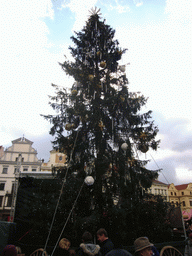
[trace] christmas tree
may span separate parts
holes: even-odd
[[[156,150],[160,142],[155,139],[159,130],[152,119],[152,111],[142,113],[142,107],[146,104],[147,100],[142,94],[129,91],[126,73],[127,64],[121,66],[119,63],[126,51],[119,46],[119,41],[114,39],[115,31],[101,19],[100,10],[92,9],[92,10],[89,18],[82,30],[71,37],[74,45],[69,47],[73,61],[67,60],[60,64],[65,73],[75,79],[70,89],[66,88],[62,88],[53,84],[57,94],[51,98],[50,105],[57,111],[56,115],[43,116],[53,125],[49,133],[55,137],[53,144],[55,149],[65,153],[68,157],[69,176],[76,173],[78,178],[83,178],[87,175],[92,175],[95,181],[90,197],[90,202],[86,201],[86,210],[88,205],[96,213],[104,218],[109,216],[109,209],[122,209],[125,205],[133,206],[142,201],[146,194],[147,189],[151,186],[152,180],[158,177],[158,170],[153,171],[146,168],[148,160],[141,160],[139,156],[146,153],[149,149]],[[78,207],[83,209],[85,204],[82,200]],[[82,217],[86,217],[86,212]]]

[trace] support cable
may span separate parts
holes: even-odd
[[[83,180],[83,184],[82,184],[78,194],[74,203],[71,210],[65,223],[58,239],[52,252],[51,256],[53,255],[57,246],[57,244],[58,244],[63,233],[67,224],[72,212],[73,212],[73,210],[75,206],[81,192],[84,184],[84,182]]]
[[[59,197],[57,203],[53,217],[51,225],[49,231],[47,239],[44,247],[43,254],[45,253],[47,245],[49,240],[50,234],[52,230],[53,225],[55,220],[55,218],[57,211],[63,191],[67,176],[69,167],[69,165],[67,166],[67,170],[64,178],[63,181]],[[71,152],[69,162],[70,164],[70,162],[72,158],[73,153],[76,143],[79,131],[78,129],[76,136],[72,151]]]
[[[152,155],[150,154],[151,157],[157,166],[158,168],[161,172],[167,182],[167,184],[171,184],[170,183],[167,179],[162,171],[162,170],[158,165]]]

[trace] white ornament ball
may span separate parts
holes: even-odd
[[[94,180],[92,176],[87,176],[84,181],[86,184],[87,185],[93,185],[94,184]]]
[[[121,149],[125,151],[126,151],[128,147],[127,143],[124,143],[121,145]]]

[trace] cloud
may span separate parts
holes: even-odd
[[[192,21],[192,14],[191,16],[192,8],[192,2],[188,0],[182,0],[184,1],[176,0],[167,0],[166,3],[165,13],[169,14],[171,19],[175,21],[175,20],[179,20],[183,22],[184,21]]]
[[[54,18],[51,1],[46,0],[38,1],[34,0],[29,2],[24,0],[18,0],[1,3],[1,35],[2,41],[1,50],[1,92],[0,96],[1,106],[1,125],[2,126],[0,131],[2,136],[1,143],[3,144],[8,143],[7,139],[17,135],[21,136],[27,132],[30,134],[41,134],[48,133],[48,122],[44,121],[40,114],[52,113],[51,109],[48,105],[48,95],[52,95],[53,91],[51,87],[51,83],[58,83],[67,81],[58,63],[61,54],[55,54],[50,52],[50,46],[47,37],[49,30],[42,18]]]
[[[133,0],[133,1],[137,8],[138,7],[139,7],[143,5],[143,1],[139,0]]]
[[[94,8],[97,2],[97,0],[86,0],[82,1],[76,0],[72,0],[68,1],[64,1],[63,5],[62,3],[62,8],[69,8],[71,12],[75,14],[75,22],[73,26],[73,31],[80,31],[86,23],[89,13],[90,15],[89,10],[91,10],[91,8]]]

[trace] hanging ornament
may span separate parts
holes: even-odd
[[[143,141],[144,140],[147,138],[147,135],[144,131],[143,133],[141,133],[140,137]]]
[[[123,103],[125,100],[125,98],[121,95],[120,94],[120,99]]]
[[[122,55],[122,51],[120,50],[121,51],[117,51],[118,55]]]
[[[134,166],[135,162],[135,159],[134,158],[130,159],[132,158],[128,158],[128,163],[130,167]]]
[[[120,67],[119,65],[119,69],[121,72],[125,72],[126,69],[125,65],[121,65]]]
[[[73,96],[76,96],[78,92],[78,91],[74,89],[75,90],[71,90],[73,91],[71,92]]]
[[[90,81],[93,81],[94,80],[94,76],[91,74],[88,76]]]
[[[146,153],[147,152],[149,148],[148,145],[144,144],[140,144],[138,148],[142,153]]]
[[[88,185],[89,186],[94,184],[94,180],[92,176],[87,176],[84,181],[86,185]]]
[[[101,80],[101,88],[103,91],[103,82]]]
[[[125,151],[127,150],[128,146],[128,144],[126,143],[124,143],[121,145],[121,149]]]
[[[65,127],[65,129],[69,131],[70,129],[71,131],[72,125],[70,124],[66,124]]]
[[[97,84],[97,87],[101,89],[102,87],[102,85],[101,84]]]
[[[101,69],[102,68],[105,68],[106,66],[106,62],[104,61],[103,60],[100,64]]]
[[[98,125],[100,127],[101,131],[102,131],[105,126],[104,125],[102,121],[100,121]]]
[[[99,58],[101,52],[100,51],[96,51],[98,52],[96,53]]]

